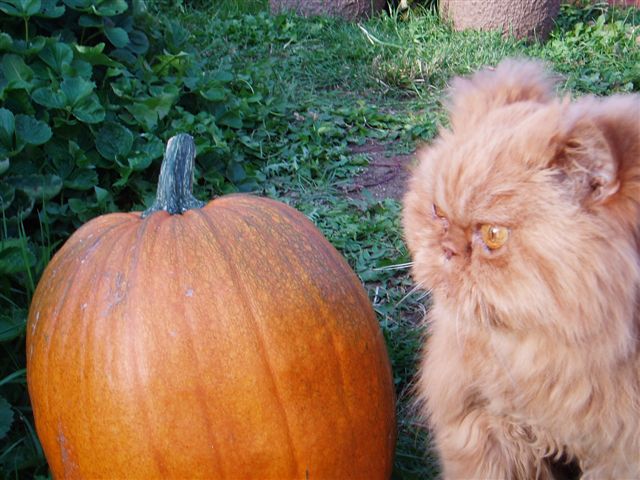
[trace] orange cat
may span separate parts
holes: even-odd
[[[497,67],[454,82],[450,107],[451,129],[442,129],[433,144],[421,152],[404,204],[404,229],[414,261],[413,274],[417,283],[432,292],[433,305],[427,319],[429,331],[418,381],[418,393],[442,463],[445,479],[519,479],[552,478],[549,460],[562,457],[578,461],[584,479],[640,479],[640,95],[618,95],[603,99],[587,96],[573,102],[555,97],[553,83],[536,61],[506,60]]]

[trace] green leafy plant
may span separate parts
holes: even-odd
[[[567,5],[563,5],[557,28],[553,31],[547,44],[538,48],[541,57],[551,61],[567,76],[567,87],[575,90],[603,95],[615,92],[625,92],[638,91],[640,86],[640,15],[637,9],[623,10],[609,7],[606,3],[594,3],[580,9]]]
[[[108,211],[142,209],[155,191],[150,179],[155,178],[166,140],[176,132],[190,133],[197,138],[199,163],[196,175],[197,192],[204,197],[227,191],[255,189],[257,168],[264,160],[251,134],[277,107],[262,89],[259,68],[240,74],[200,53],[192,45],[192,35],[175,20],[151,15],[141,0],[2,0],[0,4],[0,155],[0,347],[4,349],[0,363],[0,471],[31,474],[47,472],[32,426],[24,379],[24,322],[33,289],[52,252],[84,221]]]

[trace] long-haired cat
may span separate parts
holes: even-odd
[[[506,59],[499,66],[453,82],[450,105],[450,128],[441,130],[433,144],[421,151],[405,198],[403,224],[414,262],[413,275],[418,285],[431,290],[433,304],[427,319],[429,333],[416,389],[440,456],[445,479],[553,479],[550,462],[561,457],[578,462],[584,479],[640,479],[640,95],[616,95],[608,98],[582,97],[576,101],[555,97],[553,81],[538,62]]]

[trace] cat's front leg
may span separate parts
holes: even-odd
[[[435,432],[435,442],[440,455],[444,479],[448,480],[481,478],[485,479],[508,479],[512,477],[509,459],[503,455],[498,442],[492,437],[487,420],[483,414],[473,410],[458,422],[440,426]]]
[[[489,479],[540,480],[553,478],[547,463],[533,447],[535,440],[530,430],[510,422],[507,417],[495,415],[489,409],[488,400],[475,389],[477,372],[466,362],[461,349],[452,348],[451,338],[444,329],[434,328],[425,348],[418,388],[423,404],[425,416],[429,421],[437,450],[440,456],[445,479]]]
[[[478,479],[549,480],[553,478],[547,462],[523,439],[514,438],[512,426],[503,420],[494,417],[482,410],[470,410],[459,422],[442,426],[436,433],[436,443],[441,456],[444,476],[447,480],[460,479]]]

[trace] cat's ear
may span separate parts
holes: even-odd
[[[519,59],[508,59],[503,61],[496,67],[482,70],[467,78],[459,77],[454,79],[450,92],[448,107],[450,113],[451,123],[454,131],[477,124],[490,110],[518,102],[529,101],[541,103],[549,103],[554,97],[555,81],[547,72],[543,63],[538,61]]]
[[[557,152],[551,165],[559,174],[559,178],[563,184],[577,200],[586,205],[592,205],[604,202],[618,191],[620,187],[617,162],[610,144],[601,126],[586,116],[575,120],[569,120],[565,131],[557,140]]]

